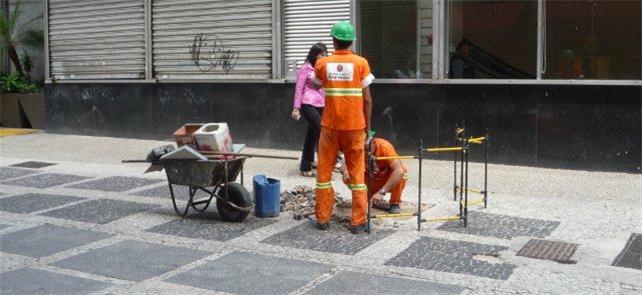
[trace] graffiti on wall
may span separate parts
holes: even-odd
[[[209,36],[201,33],[194,36],[192,43],[189,47],[189,51],[191,55],[191,61],[198,67],[201,72],[208,72],[213,71],[219,68],[228,73],[233,70],[238,63],[240,54],[239,51],[226,48],[222,41],[220,40],[214,35]]]

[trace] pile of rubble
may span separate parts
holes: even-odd
[[[293,189],[282,191],[280,199],[282,212],[287,211],[293,212],[293,218],[299,220],[303,218],[308,218],[314,215],[315,209],[315,191],[313,188],[306,186],[298,186]],[[335,199],[333,219],[335,222],[344,223],[349,223],[349,216],[344,216],[342,209],[350,208],[351,204],[350,202],[345,200],[339,196],[339,194],[335,192]]]

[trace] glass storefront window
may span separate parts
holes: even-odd
[[[447,77],[451,79],[532,79],[536,78],[537,58],[537,1],[491,1],[455,0],[448,2],[448,50],[450,57],[446,65]]]
[[[625,79],[638,80],[642,78],[641,41],[641,20],[642,2],[638,0],[618,1],[606,0],[594,1],[546,1],[546,40],[545,45],[546,65],[543,77],[547,79]]]
[[[369,62],[374,75],[379,79],[428,79],[432,78],[432,10],[433,0],[361,0],[356,2],[358,7],[359,32],[358,39],[360,52]]]

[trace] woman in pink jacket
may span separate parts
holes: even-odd
[[[312,74],[314,73],[314,66],[318,58],[326,56],[327,48],[324,44],[319,42],[314,44],[310,49],[305,62],[298,71],[295,90],[294,105],[292,116],[297,121],[302,115],[308,121],[308,126],[303,149],[300,166],[300,171],[302,176],[315,176],[312,170],[312,163],[315,157],[315,153],[318,142],[321,127],[320,125],[321,117],[325,103],[325,97],[322,89],[317,89],[313,84]]]

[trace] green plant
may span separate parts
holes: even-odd
[[[44,43],[43,32],[27,28],[30,23],[42,17],[40,16],[34,18],[25,23],[18,26],[18,21],[21,14],[20,6],[22,1],[18,0],[15,4],[14,8],[8,16],[0,13],[0,45],[6,49],[8,55],[15,67],[17,72],[21,75],[24,75],[23,67],[20,60],[16,47],[19,45],[23,45],[27,47],[41,47]]]
[[[12,73],[14,74],[0,76],[0,92],[5,93],[29,93],[40,92],[42,89],[42,85],[38,83],[33,82],[27,77],[18,73]]]
[[[33,60],[30,55],[25,52],[23,52],[23,54],[20,59],[22,66],[26,74],[29,79],[31,78],[31,73],[33,69]]]

